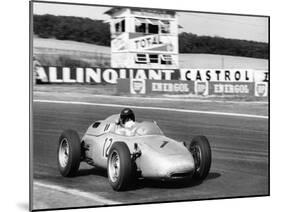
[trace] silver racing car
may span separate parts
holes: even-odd
[[[177,141],[165,136],[155,121],[150,121],[136,122],[132,133],[126,134],[118,132],[118,123],[121,115],[117,114],[109,117],[104,120],[96,121],[90,125],[83,137],[80,140],[78,133],[73,130],[66,130],[60,135],[57,153],[58,167],[62,176],[69,177],[75,176],[79,168],[80,162],[85,162],[93,166],[107,169],[108,179],[113,189],[117,191],[126,190],[139,178],[144,178],[164,180],[193,179],[204,180],[209,172],[211,164],[211,150],[210,145],[206,137],[202,136],[195,136],[192,140],[189,146],[187,142]]]

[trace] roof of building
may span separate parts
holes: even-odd
[[[160,9],[141,8],[124,7],[114,7],[110,9],[103,13],[111,16],[113,15],[117,12],[119,12],[119,11],[124,9],[127,8],[131,9],[132,11],[149,12],[161,13],[164,14],[175,15],[176,12],[174,10]]]

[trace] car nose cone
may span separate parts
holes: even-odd
[[[194,167],[194,162],[193,157],[188,154],[189,155],[170,155],[165,157],[165,162],[162,164],[160,169],[162,173],[161,175],[165,178],[182,178],[190,176],[194,171],[195,165]]]

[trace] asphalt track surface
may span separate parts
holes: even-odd
[[[134,109],[138,120],[154,119],[166,135],[175,139],[190,141],[195,135],[204,135],[208,137],[212,150],[212,164],[209,176],[202,183],[194,182],[164,183],[145,180],[139,181],[134,189],[124,192],[115,192],[109,185],[105,171],[94,168],[82,163],[77,177],[71,178],[64,178],[58,173],[56,158],[56,152],[59,134],[64,130],[69,128],[77,130],[81,137],[89,125],[95,120],[103,119],[112,114],[119,113],[121,108],[86,105],[73,105],[44,102],[33,102],[33,140],[34,158],[33,162],[34,182],[48,187],[34,186],[34,209],[73,207],[82,206],[97,206],[114,203],[123,204],[173,201],[245,196],[268,195],[269,191],[268,182],[268,119],[246,117],[218,116],[212,114],[199,114],[175,112],[168,112],[157,110],[150,110]],[[84,195],[79,195],[83,193],[96,195],[101,198],[96,201]],[[70,193],[64,192],[68,189],[74,191]],[[75,196],[75,190],[79,192]],[[49,189],[48,185],[54,186]],[[42,204],[38,203],[39,199]]]

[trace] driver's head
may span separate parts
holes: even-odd
[[[125,125],[125,123],[131,120],[131,121],[135,122],[135,116],[133,111],[129,108],[126,108],[122,110],[120,114],[120,125],[123,126]]]

